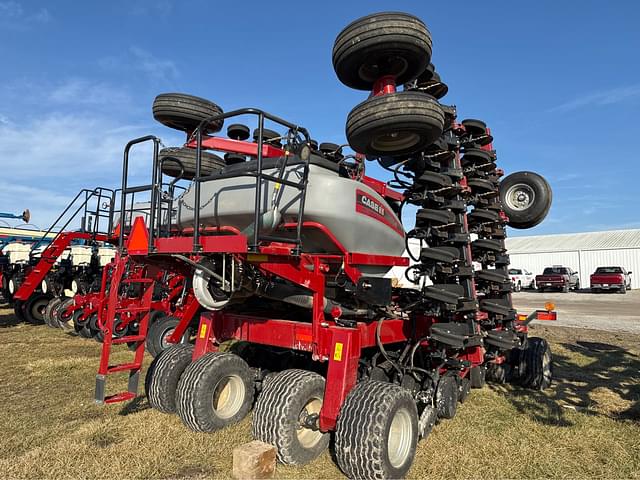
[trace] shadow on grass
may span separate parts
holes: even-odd
[[[17,318],[13,312],[12,307],[6,306],[7,309],[11,308],[11,311],[3,312],[5,313],[0,313],[0,328],[4,328],[13,327],[23,322]]]
[[[574,425],[567,413],[573,410],[589,415],[601,415],[620,420],[640,420],[640,357],[632,352],[619,346],[597,342],[578,341],[574,343],[561,343],[562,347],[576,354],[576,357],[553,353],[554,381],[550,389],[543,392],[530,390],[515,386],[496,385],[491,387],[501,393],[513,404],[520,413],[527,415],[535,421],[546,425],[569,426]],[[620,399],[624,400],[628,408],[620,410]],[[579,360],[579,356],[587,357],[587,361]],[[602,404],[594,398],[604,398]]]
[[[123,407],[117,414],[121,416],[126,416],[140,412],[146,410],[150,408],[145,396],[136,397],[125,405]]]

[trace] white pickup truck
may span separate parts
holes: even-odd
[[[517,292],[525,288],[536,289],[535,277],[532,273],[525,269],[521,268],[511,268],[508,270],[508,274],[511,280],[513,286],[513,290]]]

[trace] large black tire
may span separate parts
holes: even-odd
[[[552,382],[553,371],[551,351],[549,344],[545,339],[537,337],[529,337],[527,343],[527,347],[520,354],[520,382],[525,387],[537,390],[543,390],[549,387]]]
[[[52,312],[54,308],[62,303],[63,299],[60,297],[53,297],[48,303],[45,309],[43,317],[45,324],[52,328],[59,328],[57,323],[52,323]]]
[[[152,357],[158,356],[161,352],[174,344],[167,343],[166,338],[171,335],[180,322],[180,320],[174,317],[169,317],[165,316],[157,319],[152,323],[148,330],[146,342],[146,349]],[[185,335],[180,343],[187,343],[188,339],[188,333],[185,331]]]
[[[148,401],[151,407],[163,413],[175,413],[176,409],[176,391],[179,380],[184,371],[191,362],[193,351],[193,346],[189,345],[173,345],[160,353],[152,362],[147,371],[145,379],[145,390]]]
[[[447,375],[440,378],[436,392],[436,406],[439,419],[440,418],[452,419],[456,416],[459,390],[459,387],[455,377],[451,375]]]
[[[195,130],[203,120],[215,115],[223,113],[222,109],[214,103],[208,100],[198,97],[190,95],[178,93],[165,93],[157,96],[154,101],[152,109],[154,118],[164,125],[175,129],[189,132]],[[223,120],[219,119],[210,123],[205,129],[203,133],[213,133],[219,131],[223,125]]]
[[[357,384],[348,395],[341,409],[338,419],[335,437],[335,453],[338,465],[347,476],[353,479],[395,479],[404,477],[413,463],[418,437],[418,417],[416,405],[410,391],[393,384],[367,380]],[[399,441],[398,436],[404,437],[406,441]]]
[[[192,430],[202,432],[212,432],[238,422],[244,418],[250,410],[252,405],[255,391],[254,376],[246,362],[240,356],[230,353],[216,353],[205,354],[187,367],[179,381],[176,394],[176,410],[185,425]]]
[[[483,388],[486,383],[486,370],[484,366],[477,366],[471,368],[469,374],[470,384],[471,388]]]
[[[319,374],[303,370],[289,369],[271,376],[257,400],[253,416],[253,435],[255,439],[277,446],[277,457],[280,462],[290,465],[299,465],[309,463],[320,455],[328,447],[330,435],[301,424],[301,415],[318,415],[322,404],[326,380]]]
[[[74,318],[75,312],[69,314],[67,311],[70,307],[74,305],[74,298],[65,298],[62,302],[54,306],[51,312],[51,324],[66,331],[73,331],[75,326]]]
[[[376,157],[383,156],[398,156],[422,150],[434,142],[442,133],[444,125],[444,114],[438,102],[432,97],[420,92],[407,91],[394,93],[370,98],[359,104],[349,113],[346,124],[346,137],[351,147],[357,152]]]
[[[37,325],[44,324],[44,312],[51,297],[44,294],[35,293],[31,295],[24,305],[24,317],[27,322]]]
[[[14,313],[19,322],[20,321],[25,321],[25,306],[24,302],[20,300],[16,300],[14,303]]]
[[[161,149],[158,156],[160,160],[166,159],[163,164],[162,168],[162,172],[167,175],[174,177],[178,177],[182,174],[181,178],[189,180],[194,178],[196,170],[196,150],[191,148],[173,147]],[[201,176],[205,176],[210,175],[226,166],[226,164],[223,159],[216,155],[203,151],[201,153]],[[184,169],[182,172],[179,163],[172,161],[167,159],[174,158],[178,160]]]
[[[430,62],[432,51],[431,35],[424,23],[416,17],[404,13],[384,12],[366,16],[352,22],[339,33],[334,44],[332,58],[335,71],[340,81],[349,87],[362,90],[371,90],[375,81],[384,75],[393,75],[398,85],[412,81],[424,71]]]
[[[513,228],[520,229],[532,228],[542,222],[549,212],[552,201],[552,190],[547,181],[541,176],[533,172],[523,171],[511,174],[501,180],[499,187],[500,199],[505,213],[509,219],[508,225]]]

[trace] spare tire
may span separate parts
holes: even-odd
[[[384,12],[366,16],[352,22],[339,33],[334,44],[332,58],[334,69],[340,81],[347,86],[361,90],[371,90],[376,80],[385,75],[393,75],[397,85],[412,81],[425,70],[431,60],[432,48],[431,34],[425,25],[419,18],[405,13],[391,12]]]
[[[159,157],[160,161],[165,161],[162,165],[162,173],[174,177],[180,176],[181,172],[181,168],[177,162],[169,160],[170,157],[178,160],[184,169],[182,173],[182,178],[189,180],[194,179],[196,168],[196,150],[191,148],[181,147],[171,147],[162,149],[159,153]],[[201,151],[201,176],[209,175],[225,167],[225,163],[223,159],[216,155],[205,151]]]
[[[152,109],[154,118],[159,122],[168,127],[183,131],[190,132],[196,129],[202,121],[215,115],[223,114],[223,110],[216,104],[208,100],[198,97],[185,94],[175,93],[165,93],[157,96],[154,101]],[[203,130],[205,134],[217,132],[223,127],[223,119],[219,119],[209,123]]]
[[[505,213],[509,219],[507,224],[511,227],[518,229],[525,229],[534,227],[543,221],[550,209],[552,201],[552,190],[547,181],[541,176],[533,172],[524,171],[514,173],[501,180],[499,187],[500,199]]]
[[[421,92],[405,91],[369,98],[359,104],[349,113],[346,124],[346,136],[350,145],[356,152],[375,157],[388,156],[399,156],[421,151],[438,139],[443,132],[444,124],[444,113],[437,101],[432,97]]]

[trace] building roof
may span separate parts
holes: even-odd
[[[640,229],[623,230],[549,235],[514,237],[507,238],[506,245],[509,253],[557,252],[562,251],[593,250],[640,248]]]

